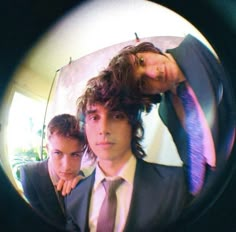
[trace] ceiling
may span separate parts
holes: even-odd
[[[76,7],[61,18],[44,34],[39,39],[25,57],[21,64],[24,68],[29,70],[40,78],[51,82],[55,74],[56,70],[69,63],[70,59],[75,60],[100,49],[122,42],[131,40],[135,40],[135,31],[140,38],[156,36],[184,36],[190,33],[207,43],[204,37],[192,25],[179,15],[174,12],[155,3],[142,0],[92,0]],[[15,77],[17,79],[17,71]]]

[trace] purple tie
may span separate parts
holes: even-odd
[[[205,166],[206,162],[203,151],[204,146],[203,143],[203,130],[198,111],[196,104],[193,97],[188,91],[185,81],[178,86],[177,90],[177,94],[181,100],[185,112],[186,120],[185,128],[187,136],[187,167],[188,172],[187,175],[190,192],[194,195],[198,194],[202,188],[204,183],[205,171]]]
[[[106,192],[106,195],[102,204],[99,215],[97,225],[97,232],[113,232],[115,223],[116,213],[117,202],[116,191],[117,189],[123,181],[121,178],[116,180],[110,181],[108,181],[104,179],[102,183]]]

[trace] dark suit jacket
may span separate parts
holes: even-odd
[[[200,195],[205,196],[207,192],[211,192],[215,195],[211,195],[211,201],[217,194],[217,190],[214,188],[216,180],[221,176],[226,165],[233,143],[235,131],[235,115],[233,103],[234,99],[227,75],[223,67],[208,49],[204,45],[191,35],[188,35],[177,48],[167,50],[175,59],[196,95],[205,115],[211,130],[215,146],[216,154],[216,168],[213,172],[208,168],[204,188]],[[178,151],[183,162],[186,168],[188,165],[188,159],[186,147],[186,135],[178,119],[170,100],[170,93],[166,92],[164,95],[159,107],[159,114],[162,120],[169,130],[177,147]],[[201,199],[200,197],[195,199]]]
[[[138,159],[135,174],[133,190],[131,203],[126,225],[124,231],[131,232],[136,231],[134,232],[142,231],[144,232],[159,231],[176,220],[185,206],[188,196],[184,174],[182,167],[171,167],[148,163],[142,160]],[[89,231],[88,222],[90,199],[95,177],[95,170],[91,175],[80,182],[76,188],[72,191],[70,195],[65,198],[65,202],[66,212],[68,216],[68,227],[69,231]]]
[[[45,161],[36,162],[28,164],[22,166],[20,175],[24,193],[29,202],[32,206],[40,215],[53,224],[60,228],[65,228],[66,219],[60,205],[52,183],[49,175],[48,166],[48,160],[43,160]]]

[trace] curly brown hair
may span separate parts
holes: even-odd
[[[157,53],[163,55],[165,55],[159,48],[155,47],[152,43],[148,42],[143,42],[135,46],[131,45],[127,46],[120,50],[120,52],[115,56],[110,61],[107,69],[111,70],[114,74],[113,74],[116,78],[117,82],[122,86],[122,88],[126,90],[126,92],[130,92],[134,96],[145,101],[147,110],[151,108],[151,104],[155,104],[161,101],[161,95],[159,94],[153,95],[143,94],[143,92],[144,80],[141,78],[137,80],[134,76],[134,71],[133,66],[131,62],[130,56],[133,55],[137,57],[136,53],[146,52],[150,52]]]
[[[132,96],[123,89],[121,85],[117,82],[116,78],[111,70],[107,70],[102,71],[98,76],[91,79],[87,82],[86,90],[77,100],[77,116],[80,121],[81,130],[85,132],[84,128],[85,124],[85,118],[88,107],[96,103],[102,104],[104,107],[110,111],[119,111],[124,113],[127,115],[130,126],[131,124],[132,131],[131,148],[134,155],[138,158],[142,158],[146,156],[146,154],[142,147],[140,143],[143,139],[144,135],[144,131],[143,124],[141,116],[142,111],[144,111],[144,104],[140,100]],[[87,155],[92,159],[96,157],[96,156],[90,148],[87,141]]]

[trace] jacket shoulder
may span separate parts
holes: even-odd
[[[183,174],[183,166],[174,166],[164,165],[155,163],[147,162],[142,160],[138,160],[140,161],[138,162],[141,167],[147,169],[147,171],[149,170],[153,172],[153,171],[159,174],[159,175],[164,177],[165,176],[167,177],[173,175],[179,174]]]

